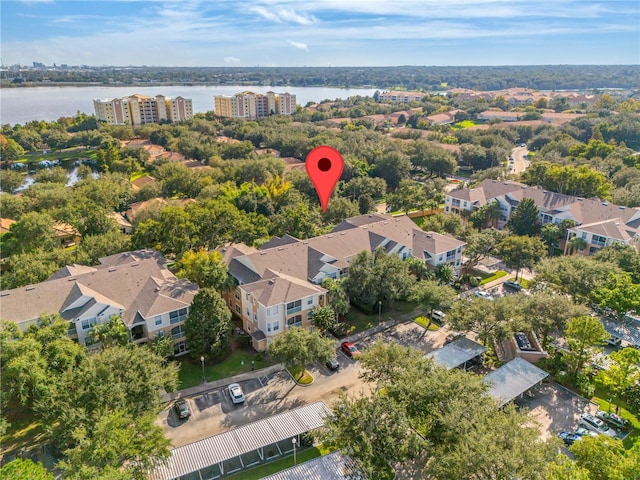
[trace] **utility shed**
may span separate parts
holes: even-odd
[[[489,392],[498,402],[501,407],[513,400],[522,395],[547,377],[548,373],[520,358],[516,358],[487,375],[484,380],[490,385]]]
[[[211,480],[223,477],[293,451],[292,439],[296,437],[297,445],[300,445],[300,435],[322,426],[326,417],[332,413],[323,402],[316,402],[305,406],[267,418],[173,449],[167,462],[157,466],[149,475],[149,480]]]
[[[356,463],[351,457],[342,455],[339,451],[333,453],[313,459],[301,464],[263,478],[263,480],[298,480],[302,479],[307,480],[368,480],[361,472]]]
[[[436,363],[449,369],[460,367],[466,368],[468,363],[471,363],[478,359],[487,349],[482,345],[465,337],[455,341],[427,354],[426,358],[432,358]]]

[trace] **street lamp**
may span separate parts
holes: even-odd
[[[294,456],[294,466],[297,465],[296,452],[296,447],[297,441],[295,437],[291,439],[293,440],[292,441]]]
[[[205,373],[204,366],[204,360],[205,360],[204,356],[201,356],[200,358],[202,370],[202,373],[203,383],[206,383]]]
[[[378,302],[379,310],[379,326],[381,322],[381,307],[382,303],[380,299]]]

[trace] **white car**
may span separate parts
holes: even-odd
[[[612,428],[608,426],[600,419],[590,414],[582,414],[580,418],[581,418],[581,424],[586,428],[599,434],[606,435],[612,437],[617,437],[617,432]]]
[[[242,390],[239,384],[233,383],[228,386],[228,391],[231,399],[234,404],[239,404],[244,402],[245,398]]]
[[[475,296],[481,298],[489,300],[494,300],[494,297],[488,293],[484,291],[479,290],[475,292]]]

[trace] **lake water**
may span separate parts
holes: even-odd
[[[241,91],[250,90],[261,94],[270,91],[278,93],[288,92],[296,95],[297,104],[304,105],[309,102],[317,102],[327,99],[346,98],[357,95],[372,96],[377,89],[350,89],[313,87],[230,86],[158,86],[148,87],[130,86],[40,87],[4,88],[0,89],[0,124],[23,124],[32,120],[54,121],[61,117],[71,117],[76,115],[78,111],[93,115],[93,98],[118,98],[135,94],[154,96],[159,94],[171,97],[180,96],[192,99],[194,113],[212,111],[214,103],[213,99],[214,95],[232,95]]]
[[[39,169],[46,168],[50,168],[50,166],[37,163],[25,164],[20,163],[12,167],[18,171],[26,174],[24,182],[16,191],[17,192],[25,190],[35,182],[34,172]],[[81,163],[79,160],[62,160],[55,166],[60,166],[66,170],[68,180],[66,186],[71,186],[79,181],[78,175],[78,169]],[[93,178],[98,178],[99,174],[95,164],[89,164],[92,170],[92,174]],[[3,167],[7,167],[4,164]]]

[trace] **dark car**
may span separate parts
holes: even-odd
[[[328,369],[334,371],[338,369],[339,369],[340,365],[337,360],[338,359],[333,358],[329,360],[325,363],[325,364]]]
[[[190,418],[191,414],[189,406],[185,399],[178,399],[174,404],[174,409],[179,419],[183,419]]]
[[[341,350],[348,356],[352,358],[356,358],[360,356],[360,352],[354,344],[350,342],[343,342],[341,345]]]
[[[448,335],[447,336],[445,340],[444,345],[446,345],[455,341],[466,336],[465,335],[464,333],[452,333]]]
[[[565,445],[569,446],[573,444],[574,442],[582,439],[583,438],[579,435],[572,433],[563,431],[558,434],[558,436],[564,441]]]
[[[504,282],[504,286],[515,290],[518,291],[522,290],[523,286],[519,283],[515,281],[509,280],[508,280]]]

